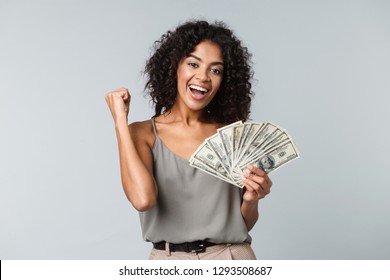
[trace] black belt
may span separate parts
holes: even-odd
[[[217,244],[211,242],[205,241],[197,241],[193,242],[188,242],[177,244],[169,243],[169,250],[173,252],[203,252],[207,249],[206,248]],[[166,250],[166,241],[162,241],[157,243],[153,243],[153,248],[160,250]]]

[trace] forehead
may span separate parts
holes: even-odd
[[[221,49],[220,48],[217,44],[210,41],[203,41],[197,45],[194,50],[191,54],[193,54],[199,57],[203,60],[206,60],[214,62],[217,61],[223,62],[223,58]]]

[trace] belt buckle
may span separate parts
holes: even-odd
[[[191,252],[196,253],[205,252],[206,250],[205,244],[202,242],[198,242],[200,243],[196,245],[197,248],[191,250]]]

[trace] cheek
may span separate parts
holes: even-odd
[[[178,87],[182,87],[185,86],[187,78],[186,80],[186,77],[183,72],[179,73],[178,72],[177,79],[177,83]]]
[[[220,77],[216,78],[213,80],[213,87],[218,90],[220,87],[222,83],[222,77],[218,78]]]
[[[186,70],[187,72],[185,65],[179,65],[176,73],[178,80],[181,76],[182,77],[186,75]]]

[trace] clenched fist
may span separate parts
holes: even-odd
[[[127,120],[129,109],[130,104],[131,96],[127,88],[121,88],[114,91],[108,93],[105,97],[105,99],[107,103],[112,115],[115,122],[123,118]]]

